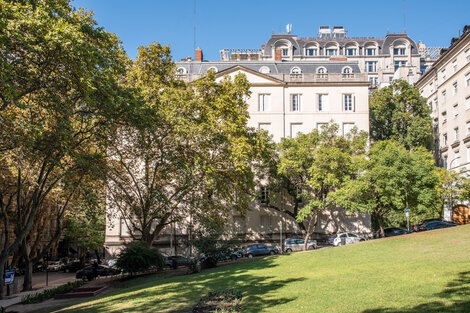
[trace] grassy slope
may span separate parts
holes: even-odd
[[[168,278],[148,277],[131,281],[131,286],[98,299],[66,308],[59,312],[185,312],[191,309],[201,296],[212,290],[223,288],[240,288],[244,293],[243,306],[245,312],[453,312],[470,312],[470,225],[372,241],[346,246],[289,255],[260,258],[205,271],[199,274]]]

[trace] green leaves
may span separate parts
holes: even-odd
[[[394,80],[390,86],[375,91],[370,99],[370,136],[373,141],[378,141],[392,139],[398,141],[408,149],[415,147],[422,146],[430,149],[432,142],[432,123],[430,114],[431,112],[426,102],[425,98],[421,97],[418,90],[402,80]]]

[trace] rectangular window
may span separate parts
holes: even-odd
[[[261,230],[266,231],[270,230],[271,226],[271,216],[267,215],[260,215],[260,226]]]
[[[375,55],[376,53],[376,49],[374,48],[367,48],[366,51],[366,55]]]
[[[406,61],[395,61],[394,63],[394,67],[395,71],[400,67],[402,67],[406,66]]]
[[[335,55],[337,55],[337,49],[326,49],[326,54],[330,56]]]
[[[269,193],[268,188],[264,187],[261,187],[260,191],[261,195],[260,193],[260,199],[261,203],[265,204],[268,203],[268,199]]]
[[[406,51],[406,49],[404,48],[394,48],[394,55],[405,55]]]
[[[442,80],[445,81],[446,79],[446,70],[444,70],[446,69],[442,70],[441,74],[442,76]]]
[[[458,84],[456,81],[453,85],[453,95],[456,95],[458,91]]]
[[[264,130],[268,132],[269,133],[271,133],[271,123],[259,123],[258,126],[258,130]]]
[[[261,112],[267,112],[271,110],[270,105],[270,95],[268,94],[259,94],[259,99],[258,110]]]
[[[369,61],[365,62],[366,67],[365,70],[367,72],[376,72],[377,70],[376,71],[377,65],[376,67],[377,63],[376,61]]]
[[[458,104],[455,104],[453,108],[454,114],[454,116],[458,116]]]
[[[469,110],[470,108],[470,97],[466,98],[466,110]]]
[[[289,50],[287,48],[283,48],[282,51],[282,56],[288,56],[289,54]]]
[[[470,86],[470,72],[465,75],[466,87]]]
[[[393,80],[393,76],[390,76],[389,78],[389,82],[392,82]]]
[[[446,146],[447,146],[448,142],[447,141],[447,133],[444,133],[443,136],[443,145]]]
[[[300,99],[300,94],[292,94],[291,97],[291,111],[296,112],[300,111],[300,104],[301,106]]]
[[[465,53],[466,53],[466,60],[469,61],[470,61],[470,49],[467,49]]]
[[[458,128],[454,128],[454,141],[459,141],[459,128],[457,127]]]
[[[349,56],[356,55],[356,51],[358,51],[354,48],[348,48],[350,49],[346,49],[346,55],[351,55]]]
[[[302,123],[291,123],[290,127],[291,129],[291,138],[295,138],[300,133],[302,133]]]
[[[328,95],[326,94],[320,94],[318,97],[318,111],[328,111],[329,99]]]
[[[343,123],[343,137],[346,137],[351,131],[354,126],[354,123]]]
[[[447,119],[447,116],[446,111],[444,111],[440,114],[442,114],[443,123],[445,123]]]
[[[353,111],[353,107],[352,94],[344,94],[343,97],[343,105],[344,111]]]
[[[374,87],[378,85],[378,77],[369,77],[369,81],[372,87]]]
[[[446,91],[444,91],[446,90],[442,91],[442,103],[445,104],[446,100]]]
[[[447,161],[448,157],[446,156],[445,156],[443,158],[443,168],[446,169],[447,169],[448,163],[447,165]]]
[[[454,73],[457,72],[457,60],[454,60],[452,64],[453,69]]]
[[[317,49],[316,49],[308,48],[310,49],[306,49],[306,52],[307,56],[316,56],[317,54]]]
[[[470,135],[470,121],[467,121],[466,126],[467,126],[467,130],[466,135]]]
[[[323,129],[323,128],[327,127],[328,123],[317,123],[317,129],[320,133]]]

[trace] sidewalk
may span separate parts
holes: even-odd
[[[47,287],[44,279],[38,279],[33,277],[33,290],[25,292],[20,292],[9,297],[4,296],[6,298],[0,301],[0,307],[6,308],[13,305],[21,302],[22,297],[26,295],[33,294],[44,291],[44,290],[54,288],[76,280],[73,274],[68,277],[65,277],[49,281]],[[19,280],[18,289],[21,290],[22,288],[22,280]]]

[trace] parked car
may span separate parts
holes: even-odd
[[[75,272],[83,268],[81,261],[75,261],[68,263],[64,265],[63,270],[63,271],[68,273],[69,272]]]
[[[248,246],[245,252],[245,256],[249,258],[251,258],[255,256],[272,255],[277,254],[279,253],[278,249],[273,247],[267,246],[263,244],[255,244],[257,245],[252,245]]]
[[[384,233],[385,237],[400,236],[398,235],[410,234],[411,232],[405,229],[394,227],[384,228]],[[380,238],[381,236],[380,230],[373,234],[374,236],[374,238]]]
[[[234,261],[239,258],[241,258],[245,257],[245,254],[247,247],[243,246],[239,249],[234,251],[233,251],[230,256],[231,260]]]
[[[436,222],[431,222],[419,227],[419,231],[424,231],[437,229],[451,227],[457,226],[456,224],[451,222],[438,221]]]
[[[295,251],[303,251],[304,247],[305,240],[301,238],[287,238],[284,244],[284,250],[288,253]],[[308,240],[307,244],[307,248],[308,250],[317,249],[318,245],[316,240]]]
[[[106,261],[106,264],[111,267],[115,267],[117,263],[118,259],[110,259]]]
[[[165,257],[165,265],[169,267],[173,267],[174,265],[174,261],[176,262],[176,266],[187,266],[193,262],[194,262],[193,259],[182,256],[169,256]]]
[[[425,226],[426,224],[434,222],[439,222],[443,220],[439,218],[430,218],[432,219],[427,219],[422,221],[421,223],[414,225],[413,225],[411,229],[415,232],[420,231],[419,229]]]
[[[65,265],[62,261],[57,261],[48,265],[47,268],[48,271],[59,271],[63,270],[63,269]]]
[[[333,237],[333,244],[334,246],[338,246],[355,243],[361,241],[365,241],[366,239],[365,237],[351,233],[338,233],[337,235]]]
[[[97,268],[97,276],[108,276],[118,274],[120,273],[120,271],[111,267],[103,265],[98,265]],[[76,274],[76,278],[79,279],[83,278],[85,275],[88,280],[90,280],[94,278],[93,268],[95,267],[93,265],[89,265],[82,269],[77,271]]]

